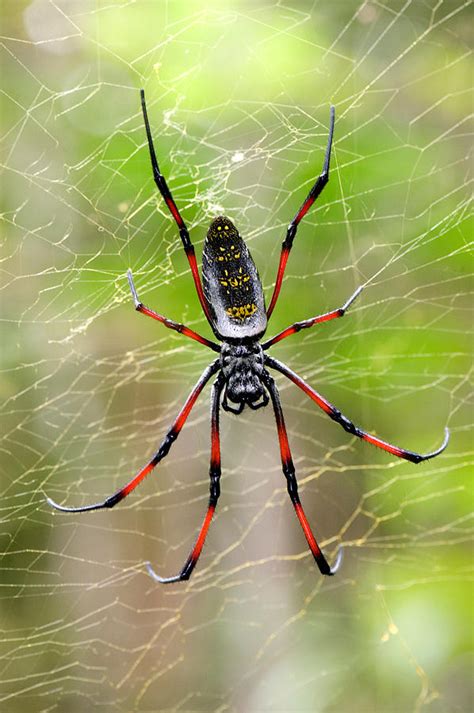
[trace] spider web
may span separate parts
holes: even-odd
[[[462,711],[469,710],[471,582],[470,550],[471,352],[469,182],[471,4],[460,2],[181,2],[26,0],[2,4],[2,426],[1,709],[7,711],[326,711]],[[44,493],[69,506],[97,501],[124,484],[153,453],[212,353],[134,313],[125,273],[131,266],[140,296],[147,305],[209,336],[175,227],[152,181],[137,90],[145,86],[158,157],[200,255],[208,223],[221,211],[233,219],[251,249],[269,300],[284,231],[322,165],[331,101],[337,113],[331,182],[301,225],[268,336],[293,322],[341,306],[359,283],[366,287],[346,317],[292,337],[271,349],[358,424],[396,444],[424,453],[439,446],[447,424],[453,436],[445,454],[418,466],[394,459],[343,432],[294,387],[278,379],[305,510],[330,561],[343,543],[346,557],[337,578],[322,578],[315,569],[287,496],[271,409],[222,419],[223,480],[218,512],[195,575],[189,582],[162,589],[145,573],[148,559],[161,575],[176,574],[186,558],[208,502],[209,388],[202,396],[168,458],[125,502],[112,511],[67,516],[48,509]]]

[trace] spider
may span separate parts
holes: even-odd
[[[220,495],[221,460],[219,426],[219,409],[239,415],[246,405],[254,410],[265,407],[271,401],[277,428],[282,468],[287,484],[288,493],[316,564],[323,575],[334,575],[340,565],[342,549],[338,553],[334,566],[330,567],[312,531],[302,506],[278,390],[269,368],[284,375],[314,401],[318,407],[347,432],[397,457],[416,463],[436,457],[446,449],[449,438],[448,428],[443,443],[437,450],[424,455],[394,446],[359,428],[290,368],[266,353],[269,348],[299,331],[343,316],[361,292],[361,285],[342,306],[329,312],[293,324],[266,341],[261,342],[278,299],[286,266],[299,224],[328,183],[335,118],[335,108],[331,106],[329,132],[323,168],[303,203],[288,227],[282,246],[275,284],[270,303],[266,309],[261,281],[248,248],[231,221],[223,216],[216,217],[210,225],[204,245],[201,283],[194,250],[187,228],[157,162],[147,111],[144,90],[140,90],[141,103],[154,180],[176,223],[189,264],[201,307],[220,345],[199,334],[188,327],[165,317],[145,306],[139,299],[130,269],[127,275],[136,310],[216,352],[218,356],[203,372],[153,457],[127,484],[101,502],[80,507],[66,507],[47,498],[50,505],[63,512],[82,512],[114,507],[132,492],[169,452],[206,384],[214,377],[211,398],[211,424],[210,493],[208,507],[196,541],[185,563],[177,575],[165,578],[158,575],[148,562],[148,572],[159,583],[171,583],[189,579],[199,559]]]

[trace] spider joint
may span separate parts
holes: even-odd
[[[288,249],[291,248],[297,230],[297,226],[298,225],[293,222],[289,224],[287,231],[286,237],[283,243],[283,247]]]
[[[216,463],[212,462],[209,474],[211,483],[211,488],[215,488],[219,489],[220,485],[221,470],[220,463]]]
[[[180,574],[177,581],[185,581],[189,580],[192,572],[194,568],[194,564],[192,559],[190,558],[186,563],[184,566],[183,570]]]
[[[122,491],[120,490],[105,500],[104,505],[105,508],[113,508],[116,504],[122,500],[124,496]]]
[[[215,507],[220,496],[220,487],[219,478],[214,479],[216,480],[211,481],[209,505]]]
[[[154,180],[157,184],[161,192],[162,189],[166,196],[168,196],[169,192],[169,190],[167,186],[163,176],[160,172],[157,166],[153,166],[153,174]]]
[[[347,432],[353,435],[358,436],[360,432],[358,428],[346,417],[339,411],[336,410],[335,414],[330,417],[337,421],[338,421],[344,429]]]
[[[179,233],[184,246],[185,251],[187,255],[192,254],[194,255],[194,249],[192,244],[190,240],[188,229],[184,225],[184,227],[179,228]]]
[[[291,477],[285,474],[287,481],[287,491],[291,499],[299,500],[298,493],[298,487],[296,479],[293,472]]]
[[[168,453],[173,443],[177,438],[179,434],[179,430],[175,426],[168,432],[163,441],[159,449],[152,460],[158,462]]]

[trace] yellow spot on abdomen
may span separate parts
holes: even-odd
[[[256,312],[257,306],[253,303],[248,303],[244,305],[235,305],[226,309],[226,313],[232,318],[242,321],[251,316]]]

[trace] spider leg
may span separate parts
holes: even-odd
[[[278,371],[284,375],[301,389],[332,419],[343,427],[345,431],[400,458],[416,463],[431,459],[437,456],[443,452],[447,446],[449,441],[449,429],[445,428],[445,437],[440,447],[436,450],[425,455],[416,453],[390,444],[382,440],[371,434],[364,431],[356,426],[334,406],[311,387],[300,377],[285,365],[277,360],[267,356],[265,360],[266,365]]]
[[[68,507],[60,505],[48,497],[46,498],[48,503],[57,510],[64,512],[82,512],[102,509],[105,508],[112,508],[129,495],[168,453],[173,443],[177,438],[193,407],[204,387],[209,380],[219,369],[219,360],[216,360],[206,368],[188,397],[185,403],[152,459],[124,486],[113,494],[102,501],[94,504],[78,507]]]
[[[189,579],[197,563],[203,548],[205,541],[217,504],[220,494],[221,461],[220,448],[219,417],[219,404],[224,381],[220,373],[213,386],[211,401],[211,454],[209,474],[210,478],[210,494],[208,508],[194,546],[180,572],[175,576],[164,578],[158,575],[153,569],[150,563],[146,563],[148,571],[156,582],[167,584]]]
[[[297,332],[323,322],[329,321],[333,319],[342,317],[361,292],[364,286],[359,286],[353,294],[342,307],[322,315],[310,318],[306,320],[295,323],[262,344],[262,349],[266,350],[274,344]]]
[[[135,308],[137,311],[158,321],[167,327],[195,340],[217,352],[220,352],[220,348],[218,344],[207,339],[186,326],[169,319],[148,308],[139,300],[136,289],[134,284],[131,270],[127,270],[127,276],[131,292],[134,300]]]
[[[335,108],[331,105],[330,114],[330,124],[328,140],[322,172],[315,182],[308,195],[288,227],[285,239],[282,244],[281,252],[276,281],[270,304],[267,310],[267,318],[269,318],[274,308],[278,298],[286,266],[299,223],[319,196],[329,180],[329,171],[331,150],[333,138],[335,117]]]
[[[271,398],[276,422],[278,434],[281,458],[283,472],[287,481],[287,490],[302,528],[311,552],[320,571],[324,575],[334,575],[339,567],[342,559],[342,550],[339,550],[335,565],[331,568],[323,554],[315,538],[305,514],[298,493],[298,486],[293,462],[289,445],[288,438],[278,391],[273,379],[267,372],[263,376],[264,383],[268,389]]]
[[[194,248],[191,241],[187,227],[184,222],[177,207],[164,177],[159,168],[153,143],[146,105],[144,89],[140,90],[141,103],[147,138],[154,179],[155,183],[171,213],[177,225],[183,245],[192,273],[196,289],[201,306],[208,320],[211,321],[209,307],[204,295],[197,265]]]

